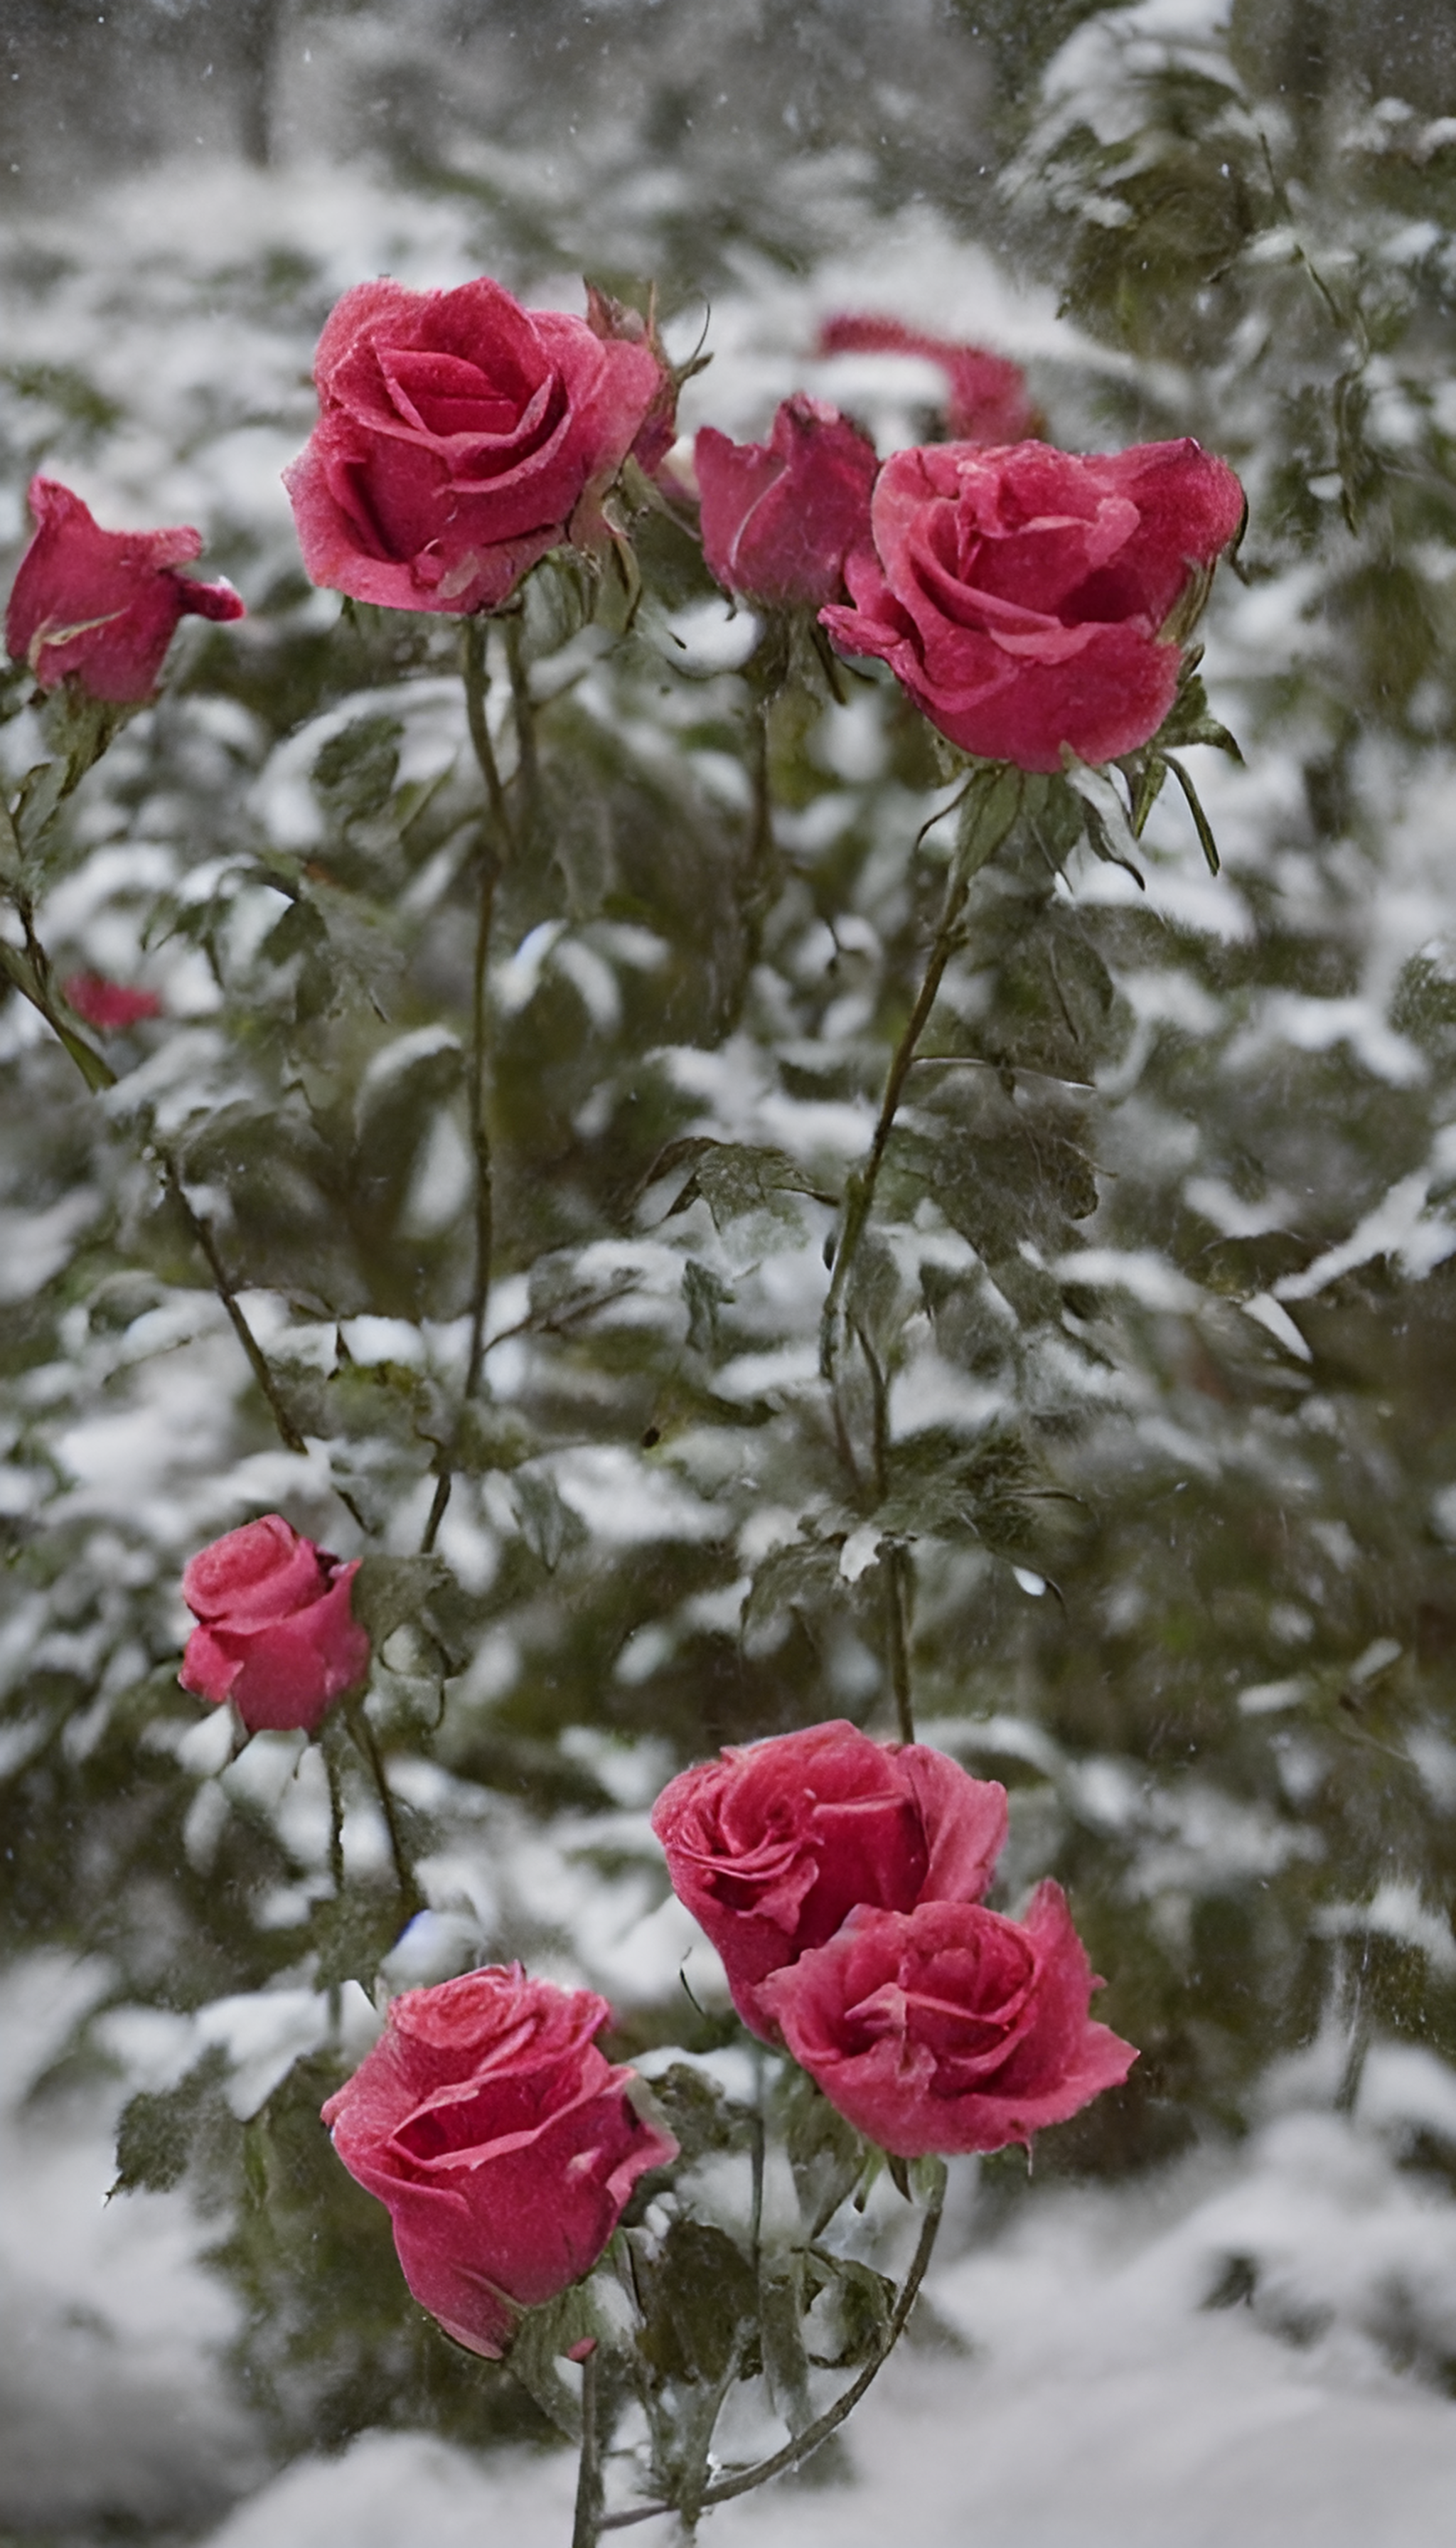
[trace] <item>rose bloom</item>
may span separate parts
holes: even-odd
[[[1243,515],[1242,489],[1228,466],[1186,439],[1083,458],[1035,441],[987,451],[956,443],[901,450],[880,471],[872,505],[874,555],[852,557],[847,574],[855,607],[827,607],[820,617],[843,652],[884,659],[930,722],[969,754],[1036,772],[1057,772],[1066,747],[1085,763],[1103,764],[1135,750],[1156,732],[1176,692],[1182,656],[1169,622],[1237,532]]]
[[[849,352],[886,353],[918,357],[935,363],[946,377],[946,422],[953,440],[985,445],[1009,444],[1035,435],[1038,417],[1020,365],[976,345],[950,340],[909,326],[886,315],[850,313],[833,316],[821,327],[817,351],[825,356]]]
[[[611,2014],[597,1995],[528,1978],[518,1965],[483,1969],[433,1987],[407,1992],[391,2004],[383,2037],[351,2078],[321,2109],[338,2155],[353,2176],[389,2208],[401,2267],[412,2294],[455,2340],[478,2354],[499,2358],[511,2338],[519,2311],[545,2303],[589,2272],[606,2245],[639,2177],[677,2156],[677,2144],[630,2102],[631,2069],[611,2066],[592,2041]]]
[[[736,444],[711,425],[700,428],[694,443],[694,465],[701,500],[701,533],[706,563],[718,583],[731,592],[770,605],[818,607],[843,592],[848,554],[869,543],[869,499],[879,465],[871,442],[834,408],[800,395],[779,405],[768,443]]]
[[[342,1562],[313,1544],[276,1512],[233,1530],[193,1556],[182,1575],[182,1595],[201,1623],[188,1640],[179,1677],[184,1687],[219,1704],[230,1698],[246,1730],[316,1729],[334,1700],[360,1684],[370,1665],[370,1644],[366,1631],[351,1614],[351,1588],[360,1561]]]
[[[225,622],[243,616],[244,604],[227,580],[204,584],[175,571],[201,554],[202,534],[188,526],[138,532],[112,532],[99,527],[83,500],[57,482],[37,475],[31,482],[27,499],[37,529],[16,576],[6,614],[6,647],[13,660],[27,663],[41,689],[50,690],[69,678],[96,700],[118,704],[141,703],[153,694],[169,642],[181,617],[190,613]]]
[[[899,2157],[994,2150],[1068,2118],[1127,2075],[1137,2051],[1087,2015],[1091,1990],[1098,1987],[1058,1885],[1041,1884],[1022,1923],[965,1902],[925,1902],[912,1912],[858,1911],[835,1938],[765,1982],[761,1995],[794,2057],[856,2129]]]
[[[767,1976],[827,1942],[857,1905],[906,1912],[924,1900],[977,1901],[986,1890],[1007,1832],[1007,1798],[999,1782],[976,1780],[952,1760],[927,1746],[876,1743],[843,1720],[723,1752],[717,1761],[693,1767],[669,1783],[655,1806],[651,1822],[666,1854],[673,1886],[720,1954],[738,2012],[757,2034],[774,2041],[778,2029],[760,1988]]]
[[[285,473],[307,570],[315,583],[390,608],[459,613],[498,608],[532,565],[565,538],[578,507],[608,487],[662,393],[663,366],[649,341],[597,331],[584,318],[555,312],[527,312],[500,284],[483,277],[450,291],[413,291],[388,279],[359,285],[343,296],[324,326],[316,360],[320,417],[305,453]]]
[[[152,1019],[162,1015],[162,1003],[155,993],[119,984],[104,976],[87,971],[65,977],[60,989],[69,1007],[90,1026],[102,1032],[126,1029],[142,1020]]]

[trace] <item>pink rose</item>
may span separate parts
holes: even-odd
[[[884,659],[932,723],[969,754],[1036,772],[1057,772],[1066,746],[1085,763],[1103,764],[1135,750],[1155,733],[1174,698],[1182,658],[1168,622],[1237,532],[1244,511],[1240,485],[1228,466],[1186,439],[1083,458],[1035,441],[988,451],[957,443],[901,450],[881,468],[872,504],[874,554],[850,559],[848,578],[855,606],[824,609],[821,618],[842,651]]]
[[[987,446],[1013,443],[1035,435],[1039,420],[1020,366],[975,344],[960,343],[910,327],[893,318],[876,314],[839,314],[824,321],[817,346],[821,356],[852,351],[919,356],[937,364],[946,377],[946,421],[952,439]]]
[[[146,990],[127,987],[92,972],[80,972],[66,978],[60,987],[68,1006],[85,1022],[102,1033],[117,1030],[162,1015],[162,1005],[156,994]]]
[[[589,2273],[610,2238],[638,2177],[676,2157],[677,2144],[634,2107],[627,2092],[631,2069],[611,2066],[592,2041],[611,2013],[593,1993],[530,1979],[516,1966],[487,1968],[393,2001],[382,2040],[321,2111],[343,2165],[389,2208],[400,2264],[412,2295],[457,2341],[482,2356],[500,2357],[511,2337],[519,2311],[544,2303]]]
[[[321,414],[308,447],[285,474],[307,569],[314,582],[387,607],[459,613],[498,608],[532,565],[565,537],[582,499],[597,498],[615,476],[662,391],[662,367],[649,341],[596,333],[586,319],[553,312],[528,313],[500,285],[484,277],[450,291],[413,291],[388,279],[356,286],[335,307],[319,339],[316,368]]]
[[[847,556],[869,542],[869,503],[878,464],[871,442],[832,407],[800,395],[779,404],[768,444],[735,444],[711,425],[698,430],[693,461],[701,499],[701,533],[706,563],[720,585],[757,602],[817,608],[843,592]]]
[[[837,1936],[765,1983],[761,1995],[794,2057],[856,2129],[899,2157],[994,2150],[1069,2117],[1127,2075],[1137,2051],[1087,2015],[1091,1990],[1098,1987],[1059,1887],[1049,1880],[1040,1886],[1022,1923],[962,1901],[925,1901],[911,1913],[871,1910],[856,1913]]]
[[[766,1977],[830,1940],[858,1905],[906,1913],[925,1900],[977,1901],[987,1888],[1007,1830],[1006,1792],[997,1782],[976,1780],[948,1757],[924,1745],[879,1744],[842,1720],[726,1751],[675,1778],[658,1799],[651,1821],[665,1852],[673,1886],[722,1956],[735,2004],[748,2026],[768,2040],[777,2034],[761,1989]]]
[[[183,526],[146,532],[114,532],[101,529],[82,500],[61,484],[37,475],[27,497],[37,529],[18,571],[6,614],[6,645],[12,660],[26,662],[40,687],[48,691],[70,677],[94,699],[117,704],[140,703],[151,696],[178,620],[187,613],[225,622],[243,616],[243,601],[226,580],[204,585],[175,571],[200,555],[203,543],[198,530]]]
[[[183,1686],[219,1704],[230,1698],[248,1731],[291,1729],[314,1731],[333,1701],[362,1682],[370,1662],[369,1636],[351,1614],[350,1589],[360,1561],[341,1562],[299,1534],[281,1515],[271,1514],[228,1533],[193,1557],[183,1573],[182,1595],[201,1623],[188,1640],[179,1677]]]

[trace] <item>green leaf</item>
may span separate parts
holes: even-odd
[[[652,2097],[665,2125],[678,2141],[682,2163],[691,2164],[709,2152],[744,2148],[751,2135],[753,2120],[749,2110],[728,2097],[715,2081],[688,2062],[676,2062],[652,2080]]]
[[[186,2175],[200,2127],[223,2109],[221,2083],[228,2068],[227,2051],[215,2046],[175,2088],[160,2092],[142,2091],[133,2096],[123,2110],[118,2127],[116,2157],[118,2174],[109,2194],[138,2191],[171,2192]]]
[[[353,1581],[351,1596],[353,1615],[366,1630],[377,1655],[396,1628],[418,1619],[431,1593],[449,1587],[454,1580],[446,1561],[433,1554],[398,1557],[366,1554]]]
[[[57,759],[37,765],[29,770],[22,780],[14,811],[15,828],[26,854],[35,854],[56,814],[70,783],[68,765],[63,759]]]
[[[805,2293],[805,2260],[800,2253],[781,2258],[761,2274],[759,2300],[759,2326],[763,2367],[774,2406],[794,2436],[813,2422],[814,2410],[809,2387],[810,2361],[804,2338]]]
[[[688,1258],[683,1266],[682,1291],[688,1320],[687,1342],[690,1349],[710,1359],[716,1359],[719,1349],[719,1309],[734,1301],[734,1292],[710,1268],[693,1258]]]
[[[548,2303],[524,2313],[505,2356],[509,2368],[556,2427],[574,2444],[581,2439],[581,2406],[559,2367],[573,2346],[591,2337],[601,2343],[608,2333],[592,2298],[590,2283],[575,2284]]]
[[[682,2216],[674,2221],[655,2256],[637,2251],[636,2277],[644,2308],[645,2322],[639,2340],[640,2355],[659,2379],[714,2387],[725,2379],[758,2316],[758,2287],[753,2269],[733,2239],[715,2226]]]
[[[586,1545],[588,1537],[587,1527],[575,1509],[564,1501],[549,1473],[522,1468],[515,1473],[513,1487],[523,1539],[549,1575],[554,1574],[564,1557]]]
[[[810,2242],[816,2240],[836,2212],[853,2192],[864,2164],[864,2145],[855,2129],[842,2117],[805,2072],[791,2073],[784,2092],[784,2144],[793,2177],[806,2236]]]
[[[352,1978],[372,1993],[383,1960],[399,1939],[401,1924],[400,1900],[393,1887],[381,1892],[366,1891],[353,1884],[342,1894],[315,1906],[309,1927],[317,1955],[317,1973],[319,1986],[331,1989]]]

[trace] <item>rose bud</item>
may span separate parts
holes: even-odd
[[[878,475],[872,506],[873,554],[858,553],[847,570],[855,606],[825,608],[821,621],[844,653],[881,657],[933,725],[970,755],[1041,773],[1058,772],[1068,749],[1085,763],[1102,764],[1132,752],[1154,735],[1176,694],[1186,625],[1168,626],[1240,528],[1244,507],[1240,484],[1227,464],[1188,439],[1083,458],[1035,441],[986,451],[958,442],[908,449],[891,456]]]
[[[779,405],[768,444],[735,444],[711,425],[700,428],[694,443],[694,464],[701,500],[701,533],[705,560],[716,581],[730,592],[767,605],[818,607],[843,592],[847,557],[869,542],[869,502],[878,465],[872,443],[834,408],[798,395]]]
[[[243,616],[243,601],[225,579],[207,585],[175,571],[201,554],[202,536],[186,525],[146,532],[115,532],[101,529],[82,500],[59,483],[37,475],[30,484],[28,501],[37,529],[17,573],[6,615],[6,645],[12,660],[27,663],[41,689],[50,690],[69,677],[96,700],[118,704],[144,703],[154,690],[165,654],[180,618],[190,613],[221,622]]]
[[[573,514],[611,484],[662,391],[662,367],[649,341],[597,334],[587,320],[562,313],[526,311],[496,282],[483,277],[450,291],[414,291],[388,279],[356,286],[336,305],[320,336],[315,368],[321,414],[306,450],[285,473],[307,571],[315,583],[385,607],[461,614],[498,608],[532,565],[568,536]]]
[[[670,361],[657,325],[654,294],[645,315],[629,305],[623,305],[589,280],[587,323],[601,340],[623,340],[648,347],[658,368],[657,388],[631,445],[630,456],[648,478],[656,477],[677,435],[677,408],[681,376]]]
[[[1040,1886],[1022,1923],[965,1902],[925,1902],[909,1914],[871,1910],[855,1913],[837,1937],[765,1982],[761,1995],[792,2054],[855,2128],[898,2157],[995,2150],[1073,2115],[1101,2092],[1124,2081],[1138,2052],[1087,2014],[1094,1978],[1059,1886],[1047,1880]]]
[[[589,2273],[611,2236],[639,2176],[674,2159],[678,2145],[631,2102],[631,2069],[611,2066],[592,2041],[611,2014],[596,1994],[530,1979],[516,1966],[485,1968],[433,1987],[407,1992],[391,2003],[384,2036],[321,2112],[348,2172],[389,2208],[401,2268],[413,2296],[456,2341],[482,2356],[499,2357],[509,2343],[520,2311],[541,2305]]]
[[[162,1014],[162,1003],[154,992],[121,985],[100,974],[82,972],[66,977],[61,984],[62,994],[69,1007],[86,1023],[101,1032],[119,1031]]]
[[[823,357],[848,352],[887,353],[918,357],[936,363],[946,378],[945,414],[951,439],[986,446],[1008,444],[1034,436],[1039,419],[1020,366],[977,345],[961,343],[909,327],[893,318],[876,314],[839,314],[823,322],[817,348]]]
[[[760,1989],[767,1976],[831,1939],[852,1910],[863,1904],[906,1913],[926,1899],[976,1902],[988,1887],[1007,1830],[1007,1797],[999,1782],[977,1780],[948,1757],[925,1745],[878,1744],[845,1721],[834,1721],[733,1750],[682,1774],[661,1793],[652,1815],[674,1887],[722,1957],[735,2005],[752,2030],[771,2041],[778,2030]]]
[[[351,1613],[350,1595],[359,1561],[342,1562],[313,1544],[276,1512],[233,1530],[193,1556],[182,1576],[182,1595],[201,1623],[188,1639],[179,1678],[184,1687],[218,1704],[230,1699],[247,1731],[316,1729],[334,1700],[361,1684],[370,1663],[370,1639]]]

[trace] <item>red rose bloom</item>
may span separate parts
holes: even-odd
[[[187,613],[225,622],[243,616],[244,605],[228,582],[201,583],[174,571],[201,555],[202,534],[186,526],[143,532],[111,532],[99,526],[82,500],[61,484],[37,475],[27,496],[37,529],[18,571],[6,614],[6,645],[12,660],[26,662],[41,688],[49,690],[70,677],[94,699],[117,704],[140,703],[152,695],[172,634]]]
[[[869,499],[879,464],[870,441],[831,406],[797,395],[778,406],[769,443],[737,445],[714,427],[701,427],[695,439],[694,464],[701,500],[701,531],[705,560],[723,588],[762,603],[817,607],[841,594],[847,557],[869,542]]]
[[[666,1854],[673,1886],[721,1955],[736,2007],[753,2031],[773,2041],[777,2029],[760,1988],[768,1976],[832,1938],[851,1911],[862,1904],[905,1913],[926,1900],[977,1901],[987,1888],[1007,1830],[1006,1795],[999,1783],[977,1780],[946,1756],[924,1745],[877,1744],[847,1722],[835,1721],[731,1751],[682,1774],[660,1795],[651,1821]]]
[[[70,1008],[89,1025],[101,1032],[125,1029],[140,1021],[161,1016],[163,1007],[157,995],[147,990],[130,988],[95,973],[83,972],[66,977],[60,988]]]
[[[360,1561],[342,1563],[294,1530],[284,1517],[273,1513],[229,1532],[191,1559],[181,1580],[184,1598],[201,1623],[188,1640],[179,1677],[183,1686],[219,1704],[230,1698],[248,1731],[295,1729],[314,1731],[334,1700],[363,1681],[371,1659],[368,1635],[351,1614],[350,1589]]]
[[[413,291],[388,279],[356,286],[335,307],[319,339],[316,368],[321,414],[307,449],[285,474],[307,569],[314,582],[388,607],[459,613],[498,608],[532,565],[563,538],[583,498],[599,494],[612,480],[662,392],[662,367],[649,342],[596,333],[586,320],[563,313],[527,313],[500,285],[483,277],[451,291]]]
[[[937,364],[946,377],[946,422],[953,440],[988,446],[1014,443],[1036,434],[1038,417],[1020,365],[981,347],[946,339],[877,314],[840,314],[829,318],[821,328],[818,349],[822,356],[851,351],[920,356]]]
[[[761,1995],[794,2057],[856,2128],[898,2157],[994,2150],[1067,2118],[1127,2075],[1137,2051],[1087,2015],[1095,1980],[1058,1885],[1041,1884],[1022,1923],[964,1902],[924,1902],[910,1914],[869,1910],[855,1914],[838,1936],[764,1983]]]
[[[884,659],[931,722],[967,753],[1034,772],[1056,773],[1066,747],[1085,763],[1104,764],[1134,750],[1153,736],[1175,697],[1180,646],[1165,628],[1176,607],[1235,535],[1244,512],[1241,488],[1228,466],[1186,439],[1093,457],[1066,454],[1037,441],[987,451],[956,443],[899,451],[881,468],[872,502],[873,554],[851,558],[847,574],[855,607],[827,607],[821,618],[842,651]]]
[[[500,2357],[523,2309],[541,2305],[590,2272],[610,2237],[638,2177],[676,2157],[678,2145],[635,2108],[626,2092],[632,2071],[610,2065],[592,2040],[611,2015],[606,2002],[592,1993],[529,1979],[518,1966],[487,1968],[393,2001],[382,2040],[321,2111],[338,2155],[353,2177],[389,2207],[401,2268],[414,2297],[458,2342],[481,2355]]]

